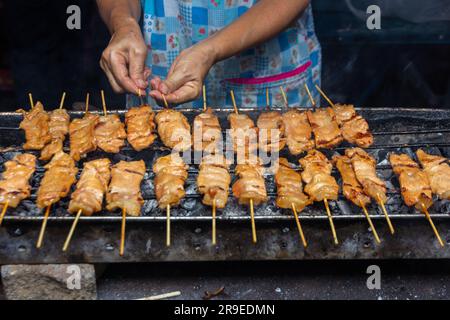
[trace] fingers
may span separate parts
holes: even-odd
[[[163,94],[173,93],[174,92],[185,84],[188,80],[186,76],[186,72],[184,72],[180,69],[175,69],[175,71],[173,72],[168,74],[167,79],[160,84],[158,88]]]
[[[122,87],[118,84],[113,75],[108,65],[102,59],[100,62],[100,65],[102,69],[105,73],[112,88],[116,93],[123,93],[124,91]]]
[[[171,93],[165,96],[166,100],[169,104],[181,104],[196,99],[199,95],[200,92],[198,84],[188,83]],[[163,101],[162,93],[158,90],[153,90],[148,94],[159,102]]]
[[[148,85],[145,76],[145,71],[150,70],[147,68],[145,68],[145,62],[147,54],[147,49],[138,48],[130,50],[130,54],[129,73],[130,77],[134,82],[140,89],[145,89]]]

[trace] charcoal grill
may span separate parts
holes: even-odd
[[[377,172],[387,183],[389,199],[386,206],[396,229],[396,235],[390,235],[381,210],[374,202],[368,209],[382,240],[381,244],[375,243],[361,209],[353,205],[341,195],[337,202],[329,202],[335,220],[340,246],[333,245],[324,205],[317,203],[305,209],[300,216],[309,245],[307,249],[302,246],[290,211],[278,209],[275,205],[276,189],[273,176],[266,174],[266,184],[269,197],[268,203],[255,208],[255,219],[257,224],[258,242],[255,246],[251,242],[250,216],[247,207],[238,205],[232,195],[225,209],[217,212],[218,246],[211,246],[211,208],[202,205],[201,196],[196,189],[197,165],[190,165],[189,174],[186,184],[186,197],[179,207],[171,210],[173,246],[165,248],[165,213],[158,208],[154,192],[151,165],[155,159],[171,152],[158,141],[149,149],[137,153],[127,144],[119,154],[109,154],[98,151],[91,153],[77,165],[81,170],[83,162],[102,157],[108,157],[115,163],[121,160],[144,160],[148,168],[141,188],[145,203],[140,217],[128,217],[125,256],[120,258],[118,254],[121,212],[102,212],[90,217],[81,217],[68,252],[64,253],[60,250],[74,217],[67,212],[68,199],[64,199],[52,207],[43,246],[40,250],[34,248],[44,213],[35,206],[36,191],[44,172],[41,161],[32,179],[32,196],[15,209],[9,209],[0,232],[0,264],[9,263],[122,262],[286,259],[450,258],[450,246],[440,248],[423,214],[405,206],[402,201],[397,181],[387,161],[388,152],[405,152],[414,157],[414,151],[420,148],[431,153],[450,157],[450,110],[431,108],[359,108],[360,114],[367,119],[375,137],[375,142],[367,151],[377,159]],[[16,113],[0,113],[0,165],[22,152],[23,133],[18,126],[23,117]],[[430,208],[430,214],[437,225],[443,239],[450,244],[450,202],[435,199],[434,206]],[[227,115],[233,110],[227,109],[216,109],[222,128],[228,128]],[[351,145],[345,143],[332,150],[323,150],[329,158],[336,152],[341,153]],[[198,110],[179,109],[187,116],[191,123]],[[280,153],[297,165],[299,157],[290,156],[286,149]],[[250,109],[245,111],[256,121],[258,110]],[[83,112],[70,112],[72,118],[81,117]],[[111,111],[120,115],[123,119],[125,111]],[[339,174],[334,170],[333,174],[340,181]],[[68,141],[64,147],[68,151]]]

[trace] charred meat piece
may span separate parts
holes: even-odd
[[[363,187],[365,194],[369,196],[376,201],[385,204],[387,200],[386,193],[386,187],[385,182],[380,179],[377,175],[376,170],[376,160],[361,148],[351,148],[346,150],[345,155],[352,160],[351,161],[356,177],[358,181]]]
[[[22,200],[28,198],[30,195],[31,187],[29,181],[35,171],[36,163],[36,156],[29,154],[18,154],[13,159],[8,161],[4,164],[5,170],[2,175],[2,179],[0,182],[0,203],[2,206],[7,203],[9,207],[16,208]]]
[[[301,174],[295,171],[291,166],[291,165],[286,158],[280,158],[278,168],[275,174],[275,180],[277,187],[277,194],[276,203],[278,207],[286,209],[291,209],[293,204],[298,212],[302,211],[305,207],[312,203],[308,196],[303,193],[302,182]]]
[[[244,205],[249,205],[251,200],[253,200],[254,205],[257,205],[267,201],[267,195],[264,177],[264,168],[260,165],[259,160],[255,162],[249,161],[243,164],[238,164],[235,169],[235,173],[239,178],[232,186],[233,195],[238,199],[239,204]]]
[[[261,113],[257,120],[257,124],[259,135],[259,148],[265,152],[274,152],[282,150],[286,146],[285,132],[285,128],[282,115],[276,111],[270,111]]]
[[[345,140],[360,147],[366,148],[373,144],[373,136],[370,131],[369,126],[367,122],[362,116],[358,115],[353,105],[344,105],[336,104],[334,110],[336,117],[337,122],[341,129],[342,134]]]
[[[336,155],[332,157],[336,167],[341,174],[342,180],[343,193],[346,198],[347,199],[356,205],[360,207],[370,204],[371,198],[367,196],[364,192],[363,187],[357,179],[353,167],[352,163],[350,158],[344,155]]]
[[[218,119],[211,108],[207,108],[206,111],[196,116],[193,123],[194,149],[196,151],[204,151],[211,154],[217,153],[219,150],[219,145],[222,141],[222,136],[220,124]]]
[[[315,143],[317,148],[332,148],[338,146],[343,140],[343,138],[337,122],[336,121],[336,117],[333,109],[329,108],[323,108],[315,110],[315,112],[308,110],[307,113],[308,119],[311,125],[315,138]]]
[[[83,214],[89,216],[96,212],[102,211],[103,200],[107,190],[111,175],[110,168],[110,160],[105,158],[91,161],[85,163],[81,176],[76,186],[76,190],[72,193],[68,211],[75,214],[81,209]]]
[[[62,151],[63,145],[65,138],[69,131],[70,117],[65,109],[57,109],[50,112],[49,129],[50,134],[52,139],[51,142],[44,147],[41,152],[40,160],[47,161],[51,159],[56,152]]]
[[[87,153],[91,152],[96,150],[97,144],[94,133],[95,128],[99,121],[99,116],[90,113],[86,113],[83,118],[79,118],[75,119],[71,122],[69,127],[70,141],[70,154],[75,161],[79,161],[80,159],[85,157]]]
[[[450,167],[448,163],[448,159],[444,157],[440,156],[433,155],[425,153],[423,150],[419,149],[416,153],[419,160],[429,180],[432,192],[438,195],[440,199],[445,199],[450,200]]]
[[[258,146],[257,141],[258,129],[255,125],[253,121],[248,115],[244,114],[239,114],[233,113],[229,115],[228,119],[230,123],[230,129],[229,133],[233,143],[233,149],[235,153],[246,155],[253,153],[257,150]]]
[[[158,128],[158,134],[162,141],[164,145],[176,151],[185,151],[190,149],[192,143],[191,132],[190,134],[191,129],[186,117],[180,112],[172,109],[163,109],[162,111],[158,112],[155,118]]]
[[[61,151],[56,153],[50,162],[45,167],[46,171],[39,187],[37,194],[37,206],[40,208],[44,208],[57,202],[68,195],[72,185],[76,179],[77,169],[73,159],[67,154]]]
[[[155,130],[156,126],[154,120],[155,115],[150,106],[146,105],[143,105],[139,107],[134,107],[129,109],[125,116],[125,121],[127,128],[127,138],[129,143],[136,151],[140,151],[145,149],[149,147],[153,143],[156,138]]]
[[[301,112],[297,110],[293,109],[283,114],[282,117],[285,129],[286,142],[288,147],[291,154],[296,155],[314,148],[314,141],[312,138],[312,130],[310,125],[308,119],[306,112]]]
[[[127,215],[134,216],[139,216],[141,213],[141,208],[144,202],[141,193],[141,183],[145,175],[146,169],[144,161],[140,160],[141,161],[121,161],[112,167],[111,172],[111,180],[106,197],[107,205],[107,210],[112,211],[118,208],[125,210]]]
[[[156,197],[160,208],[164,210],[168,206],[178,206],[185,195],[184,184],[188,175],[187,171],[188,167],[180,156],[177,153],[173,153],[166,156],[161,157],[157,159],[153,166],[153,170],[156,176],[154,182]]]
[[[414,206],[421,211],[423,210],[422,204],[428,209],[433,203],[432,198],[432,192],[427,175],[420,169],[418,164],[405,154],[390,154],[389,159],[394,172],[398,177],[401,189],[401,193],[405,203],[408,206]]]
[[[46,144],[50,142],[52,138],[50,134],[49,127],[49,114],[45,111],[41,102],[37,102],[35,106],[28,112],[21,109],[16,111],[23,114],[24,118],[20,124],[19,128],[24,130],[25,132],[26,143],[24,143],[23,148],[26,150],[42,150]]]
[[[309,151],[305,157],[299,160],[299,162],[303,168],[303,171],[301,175],[303,180],[306,184],[304,191],[310,196],[313,201],[323,201],[324,199],[331,200],[337,200],[338,197],[339,187],[335,179],[331,174],[332,170],[332,165],[325,155],[315,149]]]
[[[202,202],[206,205],[212,206],[214,201],[217,208],[224,208],[227,203],[231,178],[229,172],[229,166],[225,158],[222,155],[216,154],[214,155],[208,155],[203,158],[199,168],[199,173],[197,179],[197,184],[199,192],[204,195]]]
[[[124,125],[117,114],[109,114],[111,115],[101,116],[95,128],[94,133],[95,139],[98,147],[104,151],[110,153],[118,153],[125,143],[127,136]]]

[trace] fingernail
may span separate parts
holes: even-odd
[[[169,89],[166,84],[162,83],[160,86],[160,88],[159,88],[162,93],[164,94],[168,94],[169,90]]]

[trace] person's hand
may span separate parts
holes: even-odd
[[[102,54],[100,62],[101,67],[105,73],[114,91],[118,93],[128,92],[136,94],[139,89],[145,90],[149,84],[147,80],[151,73],[150,69],[145,66],[145,61],[147,54],[147,49],[140,29],[135,20],[131,19],[125,22],[115,30],[109,44]]]
[[[150,81],[151,86],[153,90],[149,93],[152,97],[160,102],[163,101],[163,93],[168,103],[173,104],[179,104],[196,99],[200,94],[202,90],[202,86],[204,79],[215,61],[215,57],[214,50],[205,43],[200,43],[181,52],[170,68],[166,80],[162,81],[158,76]]]

